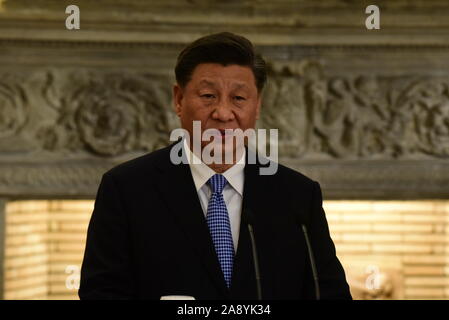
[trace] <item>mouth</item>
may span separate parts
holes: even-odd
[[[207,130],[212,129],[214,129],[214,133],[211,132],[213,136],[219,137],[220,139],[225,140],[235,137],[235,129],[229,128],[224,129],[218,128],[210,128]],[[227,131],[229,132],[226,132]]]
[[[232,129],[218,129],[218,130],[220,133],[222,138],[229,138],[234,136],[234,130]],[[228,132],[225,131],[227,130]]]

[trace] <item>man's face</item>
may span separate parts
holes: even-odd
[[[201,121],[201,131],[212,128],[220,130],[224,134],[224,129],[235,129],[239,128],[244,131],[249,128],[254,128],[259,115],[261,100],[255,82],[255,78],[251,69],[245,66],[233,65],[224,66],[216,63],[204,63],[197,66],[191,75],[191,79],[183,89],[178,85],[174,85],[175,110],[181,121],[181,126],[188,131],[191,137],[193,137],[193,120]],[[201,141],[202,148],[209,143],[209,141]]]

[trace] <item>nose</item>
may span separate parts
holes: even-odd
[[[235,116],[233,112],[232,107],[229,102],[223,101],[221,101],[216,107],[213,112],[212,115],[212,119],[220,121],[225,122],[231,121],[235,119]]]

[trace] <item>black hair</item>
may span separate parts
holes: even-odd
[[[228,32],[222,32],[202,37],[196,40],[183,49],[178,57],[175,69],[176,82],[182,87],[185,87],[190,80],[195,67],[203,63],[217,63],[225,66],[234,64],[251,68],[255,78],[256,86],[260,94],[266,82],[267,77],[266,64],[263,58],[255,52],[254,48],[251,42],[245,37]]]

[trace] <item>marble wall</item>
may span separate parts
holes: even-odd
[[[270,78],[264,94],[264,103],[259,127],[279,129],[279,153],[282,161],[320,181],[328,198],[370,199],[375,198],[446,198],[449,193],[449,103],[449,48],[448,3],[441,1],[379,1],[381,30],[366,30],[365,2],[356,1],[233,1],[223,4],[213,1],[77,1],[81,14],[81,29],[68,31],[65,27],[65,8],[71,1],[17,1],[4,1],[0,19],[0,197],[93,197],[102,172],[115,164],[168,144],[168,132],[179,125],[172,109],[171,86],[174,80],[173,67],[177,54],[185,44],[204,34],[226,30],[242,34],[251,39],[269,62]]]

